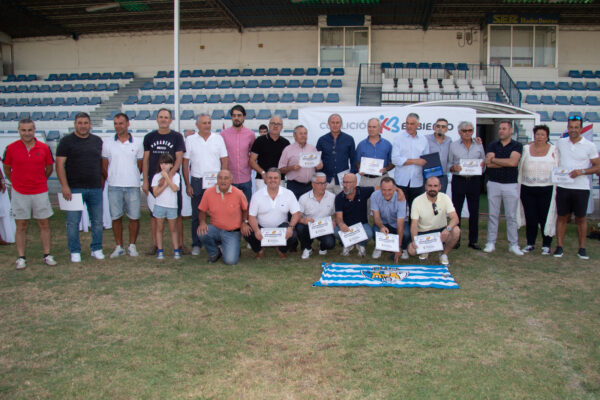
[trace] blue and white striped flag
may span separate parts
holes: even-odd
[[[447,267],[440,265],[435,266],[417,265],[391,265],[387,266],[366,264],[326,263],[322,263],[323,271],[320,280],[314,283],[314,286],[357,286],[410,288],[412,287],[425,288],[458,289],[458,285],[454,280]]]

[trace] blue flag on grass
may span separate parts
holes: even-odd
[[[456,289],[460,288],[446,266],[439,265],[435,266],[417,265],[406,265],[402,266],[394,265],[387,266],[367,264],[322,263],[323,272],[320,279],[313,286],[367,286],[371,287],[424,288]]]

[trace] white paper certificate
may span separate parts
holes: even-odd
[[[345,174],[350,173],[350,169],[348,169],[346,170],[341,172],[337,174],[338,179],[339,181],[339,185],[342,186],[343,178]]]
[[[202,177],[202,187],[203,189],[207,189],[217,184],[217,177],[218,171],[213,171],[215,172],[208,172],[203,174]]]
[[[299,159],[299,163],[300,167],[305,168],[315,168],[321,161],[321,152],[319,151],[320,152],[306,153],[301,153]]]
[[[313,222],[308,222],[309,234],[311,239],[329,234],[333,234],[334,230],[333,228],[332,217],[325,217],[323,218],[317,219]]]
[[[348,247],[353,245],[367,240],[368,238],[364,229],[361,223],[359,223],[349,226],[349,231],[345,232],[339,231],[339,235],[344,247]]]
[[[443,245],[441,239],[441,235],[438,231],[433,233],[423,234],[415,237],[415,242],[417,246],[416,252],[419,254],[434,252],[443,250]]]
[[[261,242],[261,246],[265,247],[270,246],[285,246],[287,242],[285,237],[287,228],[283,227],[279,227],[275,228],[261,228],[261,232],[263,236],[263,238]]]
[[[482,175],[482,169],[481,164],[483,160],[481,159],[460,159],[460,164],[461,170],[458,175],[467,175],[469,176]]]
[[[82,194],[80,193],[72,193],[72,199],[69,201],[65,200],[61,192],[58,193],[59,209],[66,211],[82,211],[83,207]]]
[[[376,245],[376,249],[384,251],[396,252],[400,252],[399,240],[399,236],[396,234],[385,234],[381,232],[375,232]]]
[[[380,176],[383,174],[379,171],[383,168],[384,159],[378,159],[365,157],[361,157],[360,168],[359,172],[369,175],[373,175]]]
[[[569,176],[569,175],[572,170],[568,168],[558,167],[556,167],[552,169],[551,180],[552,178],[552,183],[558,184],[563,183],[570,183],[574,182],[574,179]]]

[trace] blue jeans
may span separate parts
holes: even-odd
[[[363,229],[364,229],[367,236],[367,240],[359,243],[358,244],[366,247],[367,243],[373,238],[373,230],[371,226],[367,223],[363,223]],[[343,247],[343,242],[339,238],[339,234],[340,230],[338,226],[336,226],[334,232],[334,233],[338,238]]]
[[[249,181],[244,183],[232,184],[236,187],[242,191],[246,197],[246,198],[249,204],[250,201],[252,196],[252,183],[253,182]]]
[[[197,230],[199,225],[198,217],[199,213],[198,207],[200,203],[205,190],[202,187],[202,178],[191,177],[190,185],[193,189],[194,195],[191,200],[192,216],[191,215],[192,221],[191,225],[192,245],[194,247],[201,247],[202,243],[199,239],[197,234]]]
[[[94,188],[90,189],[84,188],[71,188],[72,194],[81,193],[83,201],[87,209],[91,224],[91,231],[92,239],[90,247],[92,251],[102,250],[102,239],[103,227],[102,223],[103,209],[103,192],[101,188]],[[79,236],[79,225],[83,211],[66,211],[66,227],[68,246],[70,253],[81,253],[81,246]]]
[[[405,221],[405,223],[402,235],[401,250],[406,250],[408,245],[409,244],[411,240],[410,235],[410,231],[408,221]],[[389,232],[393,234],[398,234],[398,232],[397,228],[395,228],[388,224],[384,224],[384,226],[388,228]],[[379,227],[375,224],[373,227],[373,237],[375,237],[375,233],[380,231]]]
[[[219,249],[220,244],[224,263],[230,265],[234,265],[238,263],[240,252],[241,233],[239,230],[235,231],[228,231],[217,228],[210,223],[208,226],[208,231],[206,235],[198,235],[199,240],[203,243],[210,257],[214,257],[218,255]]]

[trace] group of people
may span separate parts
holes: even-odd
[[[398,250],[390,254],[396,263],[418,254],[423,260],[428,256],[418,249],[416,236],[439,232],[443,246],[439,263],[449,264],[448,253],[461,245],[460,215],[466,198],[469,214],[468,247],[482,250],[478,243],[479,199],[484,170],[486,171],[489,208],[487,240],[483,252],[494,252],[501,206],[504,202],[509,251],[518,256],[534,250],[538,227],[543,231],[542,254],[549,254],[554,229],[557,236],[556,258],[563,255],[563,243],[568,219],[573,212],[578,226],[579,257],[586,259],[585,241],[587,204],[591,189],[587,176],[600,172],[600,160],[595,145],[581,136],[582,122],[577,116],[568,120],[568,137],[550,145],[548,126],[535,126],[533,142],[525,146],[512,139],[512,122],[500,121],[497,140],[484,148],[470,121],[458,124],[460,139],[453,142],[448,136],[448,120],[441,118],[435,122],[433,135],[418,135],[419,116],[412,112],[406,117],[405,128],[391,143],[381,136],[381,122],[375,117],[367,122],[367,137],[356,145],[353,137],[342,131],[342,117],[335,113],[328,118],[329,132],[319,138],[315,146],[308,143],[308,130],[300,124],[293,129],[294,144],[281,136],[284,121],[278,116],[272,117],[259,136],[244,126],[246,111],[240,104],[230,109],[232,126],[218,134],[211,131],[211,117],[205,113],[197,116],[197,131],[185,136],[171,129],[172,115],[169,109],[160,109],[157,114],[158,128],[139,140],[129,132],[129,119],[123,112],[114,116],[115,137],[104,140],[92,134],[90,118],[86,113],[76,114],[73,133],[62,137],[56,151],[56,170],[63,198],[68,202],[80,194],[91,220],[91,257],[103,260],[102,241],[103,190],[106,183],[115,244],[111,257],[139,255],[136,245],[140,224],[140,175],[151,213],[152,246],[147,254],[164,259],[163,232],[166,219],[170,232],[175,260],[186,254],[199,255],[204,245],[210,264],[222,259],[225,264],[237,264],[243,236],[258,259],[264,257],[264,229],[284,229],[286,243],[274,247],[281,259],[300,242],[302,259],[309,259],[313,252],[310,228],[315,221],[331,218],[332,232],[318,236],[320,256],[325,254],[359,223],[367,239],[342,249],[341,255],[348,256],[354,247],[360,257],[366,256],[366,244],[378,233],[398,235]],[[47,179],[53,171],[54,158],[48,146],[35,139],[35,123],[23,118],[17,127],[21,138],[7,147],[3,160],[5,176],[12,182],[12,210],[17,223],[17,269],[26,268],[25,242],[28,220],[33,216],[40,228],[44,264],[57,265],[50,252],[50,232],[48,219],[53,213],[48,197]],[[79,231],[81,211],[66,211],[66,233],[71,262],[81,262]],[[182,186],[192,202],[191,251],[185,247],[182,217]],[[441,164],[438,173],[425,177],[426,156],[437,152]],[[527,245],[520,250],[517,233],[522,213],[526,222]],[[123,239],[123,214],[128,216],[128,246]],[[311,164],[303,161],[319,152],[321,157]],[[448,173],[452,174],[451,197],[447,195]],[[377,170],[360,167],[366,162],[377,164]],[[372,258],[381,258],[382,251],[374,248]]]

